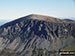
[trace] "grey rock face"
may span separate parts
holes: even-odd
[[[39,49],[39,48],[45,49],[50,51],[54,51],[54,50],[62,49],[63,48],[68,46],[75,45],[75,34],[74,33],[75,33],[75,21],[72,22],[63,22],[62,20],[56,19],[56,20],[51,17],[47,17],[49,20],[52,20],[52,21],[46,21],[46,20],[42,20],[43,19],[43,16],[42,16],[39,18],[39,15],[35,15],[33,16],[34,15],[26,16],[26,17],[21,18],[8,23],[1,26],[0,26],[0,50],[4,49],[4,48],[11,49],[11,50],[14,50],[15,52],[20,52],[21,53],[21,55],[31,56],[31,55],[34,49]],[[44,16],[44,19],[46,18],[46,16]],[[41,20],[39,20],[40,18]],[[54,22],[53,20],[55,20]],[[42,17],[42,19],[41,18]],[[32,19],[33,18],[33,19]],[[36,18],[37,18],[37,19]],[[38,19],[39,18],[39,19]]]

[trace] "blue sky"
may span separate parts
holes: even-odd
[[[13,20],[17,18],[25,16],[31,14],[39,14],[51,16],[61,18],[75,18],[75,4],[74,0],[0,0],[0,20]]]

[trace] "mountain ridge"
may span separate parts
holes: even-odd
[[[3,25],[10,24],[14,25],[14,24],[24,20],[26,19],[37,20],[41,21],[45,21],[53,23],[75,23],[75,21],[74,20],[66,19],[61,20],[61,19],[49,16],[42,15],[36,14],[32,14],[25,16],[14,20],[6,23],[0,26],[1,28]],[[42,19],[39,19],[39,17],[42,17]],[[13,24],[13,22],[14,22],[14,23]]]

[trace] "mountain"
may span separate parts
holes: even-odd
[[[7,51],[10,50],[14,51],[14,52],[19,54],[18,56],[39,56],[37,55],[42,56],[40,55],[45,56],[47,56],[52,55],[50,54],[56,50],[62,49],[70,46],[75,45],[75,21],[67,20],[61,20],[61,19],[48,16],[40,15],[33,14],[23,17],[20,18],[13,21],[7,23],[1,26],[0,27],[0,51],[2,52],[3,49],[4,51],[7,50]],[[7,54],[6,52],[5,55]],[[16,54],[14,55],[17,56]]]
[[[68,19],[64,19],[61,21],[66,22],[73,22],[75,20]]]

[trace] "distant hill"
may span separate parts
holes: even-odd
[[[0,20],[0,26],[10,21],[8,20]]]

